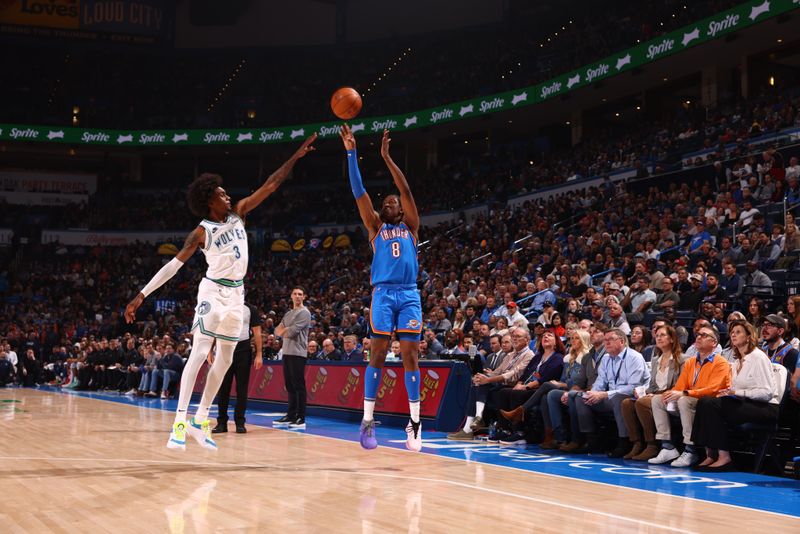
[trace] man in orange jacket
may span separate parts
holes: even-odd
[[[655,437],[661,441],[661,450],[657,456],[647,461],[651,464],[663,464],[669,462],[672,467],[689,467],[699,460],[691,438],[697,403],[700,397],[714,396],[720,391],[730,388],[730,365],[720,353],[713,353],[719,341],[719,333],[712,325],[703,325],[696,334],[695,346],[698,355],[684,363],[679,377],[673,389],[662,394],[654,396],[651,404],[657,432]],[[671,428],[668,412],[679,413],[682,425],[683,441],[686,446],[683,453],[679,454],[671,440]]]

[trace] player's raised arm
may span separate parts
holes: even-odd
[[[136,310],[140,307],[146,297],[173,277],[189,258],[191,258],[199,246],[202,246],[205,242],[206,233],[202,226],[199,226],[189,234],[182,248],[171,261],[164,265],[140,292],[127,304],[124,314],[127,323],[134,323]]]
[[[313,144],[318,134],[314,133],[308,137],[298,149],[285,163],[269,176],[267,180],[251,195],[240,200],[235,207],[235,211],[241,218],[261,204],[266,198],[276,191],[281,184],[286,180],[297,161],[308,153],[314,150]]]
[[[347,124],[344,124],[340,131],[340,135],[347,153],[348,163],[348,170],[351,189],[355,198],[361,218],[369,233],[369,238],[372,239],[378,231],[381,225],[381,221],[379,215],[374,209],[371,199],[364,188],[358,165],[358,160],[355,137]]]
[[[403,220],[414,235],[417,237],[419,228],[420,221],[418,211],[409,186],[404,174],[392,159],[389,152],[391,140],[389,136],[389,130],[384,130],[381,147],[381,154],[393,178],[394,182],[400,193],[401,202],[401,206],[403,210]]]

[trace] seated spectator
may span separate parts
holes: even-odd
[[[618,329],[623,332],[626,336],[630,335],[631,329],[621,305],[614,299],[608,305],[608,312],[609,318],[607,323],[610,328],[614,329]],[[627,346],[627,339],[626,344]]]
[[[427,341],[429,353],[434,356],[438,356],[440,354],[444,351],[444,346],[440,343],[432,329],[426,329],[424,333],[425,340]]]
[[[586,444],[580,431],[577,409],[578,394],[587,391],[596,380],[600,363],[605,356],[604,336],[608,328],[600,322],[594,322],[589,330],[591,347],[589,351],[581,360],[581,367],[578,375],[572,387],[565,392],[557,391],[550,392],[547,398],[548,406],[547,415],[542,414],[546,425],[549,418],[555,439],[561,443],[558,448],[560,451],[569,453],[585,451]],[[569,429],[565,428],[562,422],[565,410],[569,418]]]
[[[490,335],[498,335],[503,336],[507,334],[509,329],[508,318],[500,316],[496,318],[495,327],[490,330]]]
[[[651,345],[652,339],[652,335],[650,330],[641,325],[638,325],[634,327],[633,326],[630,337],[630,348],[642,354],[646,361],[649,362],[651,358],[644,354],[645,350]]]
[[[157,378],[156,370],[158,361],[160,359],[161,355],[153,349],[152,344],[148,343],[144,349],[145,362],[142,371],[142,377],[139,386],[138,394],[141,396],[151,391],[155,391]]]
[[[545,301],[555,305],[556,301],[555,295],[547,286],[545,280],[539,279],[536,284],[537,293],[533,300],[531,311],[537,315],[542,313],[544,310]],[[511,323],[513,324],[514,320],[512,319]]]
[[[314,340],[309,340],[307,348],[307,358],[310,360],[314,360],[319,359],[320,354],[318,348],[318,343]]]
[[[621,408],[624,399],[632,397],[634,388],[649,382],[649,370],[641,354],[627,347],[627,338],[624,331],[614,328],[604,334],[604,342],[607,355],[601,362],[597,378],[589,391],[585,392],[577,403],[577,411],[581,432],[587,435],[589,451],[598,451],[601,447],[600,439],[596,432],[596,413],[612,413],[616,423],[619,440],[609,457],[620,458],[629,452],[631,446]]]
[[[784,336],[787,329],[787,323],[784,318],[776,314],[770,314],[765,317],[762,329],[762,336],[765,344],[762,348],[772,363],[782,365],[786,368],[789,379],[789,386],[783,399],[780,399],[781,407],[781,423],[795,428],[798,421],[798,413],[800,413],[800,397],[797,388],[800,377],[800,367],[798,367],[798,361],[800,354],[789,341],[785,340]]]
[[[170,384],[178,382],[184,365],[183,359],[176,353],[172,344],[166,344],[164,355],[157,363],[156,374],[156,378],[151,381],[151,392],[147,396],[157,396],[156,389],[158,380],[161,380],[161,398],[166,400],[169,396],[169,388]]]
[[[397,340],[391,341],[390,349],[387,354],[386,359],[388,361],[401,361],[402,359],[400,342]]]
[[[145,360],[140,351],[136,349],[135,339],[131,338],[126,341],[126,351],[124,356],[123,367],[125,369],[126,381],[126,395],[135,395],[137,391],[137,385],[141,382],[142,366]]]
[[[692,431],[698,399],[705,397],[713,397],[720,391],[730,387],[730,366],[720,353],[714,353],[719,343],[719,335],[716,329],[707,324],[698,329],[695,345],[698,355],[686,361],[683,365],[678,380],[672,389],[661,394],[655,394],[650,402],[657,431],[655,438],[661,440],[661,450],[657,456],[648,460],[649,464],[663,464],[669,462],[672,467],[689,467],[697,463],[698,457],[692,438]],[[670,411],[680,416],[685,447],[683,454],[678,452],[671,434]]]
[[[744,279],[744,285],[752,293],[765,294],[772,295],[772,283],[770,278],[760,270],[758,265],[755,260],[751,260],[746,263],[747,274]]]
[[[748,306],[746,315],[747,321],[755,327],[758,336],[760,337],[763,324],[766,313],[766,306],[765,301],[757,297],[752,297],[748,302]]]
[[[496,407],[510,416],[503,418],[513,423],[523,422],[525,411],[538,411],[542,397],[554,386],[550,382],[555,381],[561,376],[563,367],[565,348],[560,338],[551,330],[546,330],[542,337],[541,351],[535,354],[518,382],[512,387],[503,388],[495,392],[494,396]],[[521,444],[526,441],[525,432],[518,431],[513,433],[501,442],[505,444]],[[513,410],[515,415],[510,415]]]
[[[737,274],[736,267],[732,262],[723,262],[723,273],[719,280],[720,287],[723,288],[729,299],[734,301],[738,301],[742,293],[744,286],[741,277]]]
[[[782,249],[780,245],[772,241],[769,234],[765,232],[758,232],[758,243],[756,247],[756,253],[753,259],[753,261],[760,267],[758,268],[768,270],[773,268],[782,251]]]
[[[691,285],[691,289],[680,292],[680,300],[677,307],[678,310],[685,310],[696,311],[705,296],[705,292],[701,287],[703,281],[701,276],[693,273],[689,277]]]
[[[476,374],[473,378],[468,399],[468,415],[464,428],[454,433],[448,434],[448,439],[461,440],[472,440],[474,436],[474,431],[486,427],[482,418],[489,394],[505,386],[512,386],[516,384],[534,355],[528,346],[530,336],[527,329],[514,328],[508,336],[513,350],[495,370],[486,369],[484,373]],[[503,343],[507,342],[504,336]]]
[[[548,328],[552,323],[553,316],[557,314],[554,304],[548,301],[543,304],[543,309],[541,313],[537,318],[536,322]]]
[[[656,296],[656,299],[652,306],[652,311],[661,312],[664,307],[675,307],[679,302],[680,298],[677,292],[674,291],[674,281],[669,277],[665,277],[662,281],[662,292]]]
[[[358,349],[356,336],[351,334],[344,337],[343,345],[344,351],[342,357],[342,361],[363,361],[363,352]]]
[[[501,338],[501,336],[493,335],[490,338],[490,352],[485,359],[485,368],[493,371],[499,367],[512,349],[510,337]]]
[[[19,365],[21,376],[20,381],[20,385],[27,387],[38,386],[42,384],[42,363],[36,358],[34,350],[30,348],[26,350],[25,355]]]
[[[554,313],[551,318],[551,322],[549,328],[558,338],[563,340],[566,333],[566,328],[563,322],[562,316],[558,313]]]
[[[570,349],[563,363],[561,377],[542,384],[533,396],[526,401],[522,406],[511,412],[500,412],[504,417],[513,422],[517,422],[531,416],[541,416],[544,427],[544,438],[539,447],[546,449],[556,449],[567,442],[560,424],[561,418],[560,409],[556,419],[558,423],[558,433],[553,426],[553,420],[550,415],[550,408],[548,404],[551,393],[555,392],[554,400],[560,392],[573,390],[581,374],[582,365],[581,363],[592,347],[589,332],[585,330],[576,330],[571,333]],[[534,397],[541,397],[536,401]]]
[[[459,329],[456,328],[449,331],[445,334],[445,350],[439,355],[445,358],[453,359],[457,359],[458,356],[462,356],[468,354],[464,346],[464,333]]]
[[[755,346],[757,340],[755,328],[747,322],[734,321],[730,334],[735,356],[731,369],[732,376],[730,386],[717,392],[714,396],[703,397],[698,401],[692,434],[693,442],[706,447],[706,459],[697,466],[700,471],[727,471],[733,469],[733,461],[730,454],[730,442],[729,437],[730,427],[746,423],[767,423],[777,420],[779,407],[778,389],[772,365],[766,354]]]
[[[342,355],[340,351],[336,349],[334,343],[330,338],[326,338],[322,344],[322,350],[319,355],[319,360],[332,361],[339,361],[342,359]]]
[[[634,397],[625,399],[622,404],[622,411],[632,448],[623,458],[641,461],[646,461],[658,455],[660,448],[656,440],[656,428],[651,405],[653,396],[672,389],[678,378],[683,360],[682,350],[679,343],[675,329],[669,325],[662,325],[656,330],[654,355],[650,363],[650,380],[644,395],[640,395],[635,388]]]
[[[4,350],[0,350],[0,387],[3,387],[13,383],[15,371],[14,372],[14,367],[8,358],[8,354]]]

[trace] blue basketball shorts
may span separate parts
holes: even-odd
[[[422,328],[422,313],[419,293],[415,286],[402,286],[380,285],[373,289],[370,311],[370,324],[372,337],[390,337],[393,332],[397,332],[397,338],[402,340],[419,341]]]

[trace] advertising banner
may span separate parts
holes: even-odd
[[[174,26],[174,3],[157,0],[0,0],[0,33],[25,37],[90,40],[108,40],[121,43],[154,44],[172,35]]]
[[[308,405],[359,410],[363,408],[364,373],[366,369],[366,363],[355,363],[351,366],[339,364],[327,365],[323,362],[311,362],[306,366],[305,375]],[[287,402],[288,396],[284,384],[283,368],[281,361],[268,361],[258,370],[252,370],[248,391],[248,398],[256,400]],[[403,367],[384,367],[376,399],[376,412],[404,414],[408,413],[408,399],[404,382]],[[421,367],[420,412],[422,416],[433,417],[437,415],[443,396],[445,386],[452,370],[451,366],[431,367]],[[207,371],[207,366],[202,366],[194,392],[201,394]]]
[[[411,130],[533,105],[648,64],[686,49],[700,45],[798,8],[800,4],[799,0],[758,0],[748,2],[572,71],[533,86],[399,115],[366,118],[350,121],[354,133],[378,134],[385,129],[396,131]],[[129,146],[238,145],[296,142],[316,132],[323,138],[338,136],[339,121],[258,129],[162,130],[133,131],[129,130],[91,129],[6,124],[0,124],[0,140],[68,143],[88,145]],[[155,23],[151,17],[141,28],[151,28]]]
[[[95,193],[97,189],[97,175],[28,172],[22,171],[0,171],[0,189],[6,191],[37,192],[72,193],[78,194]]]

